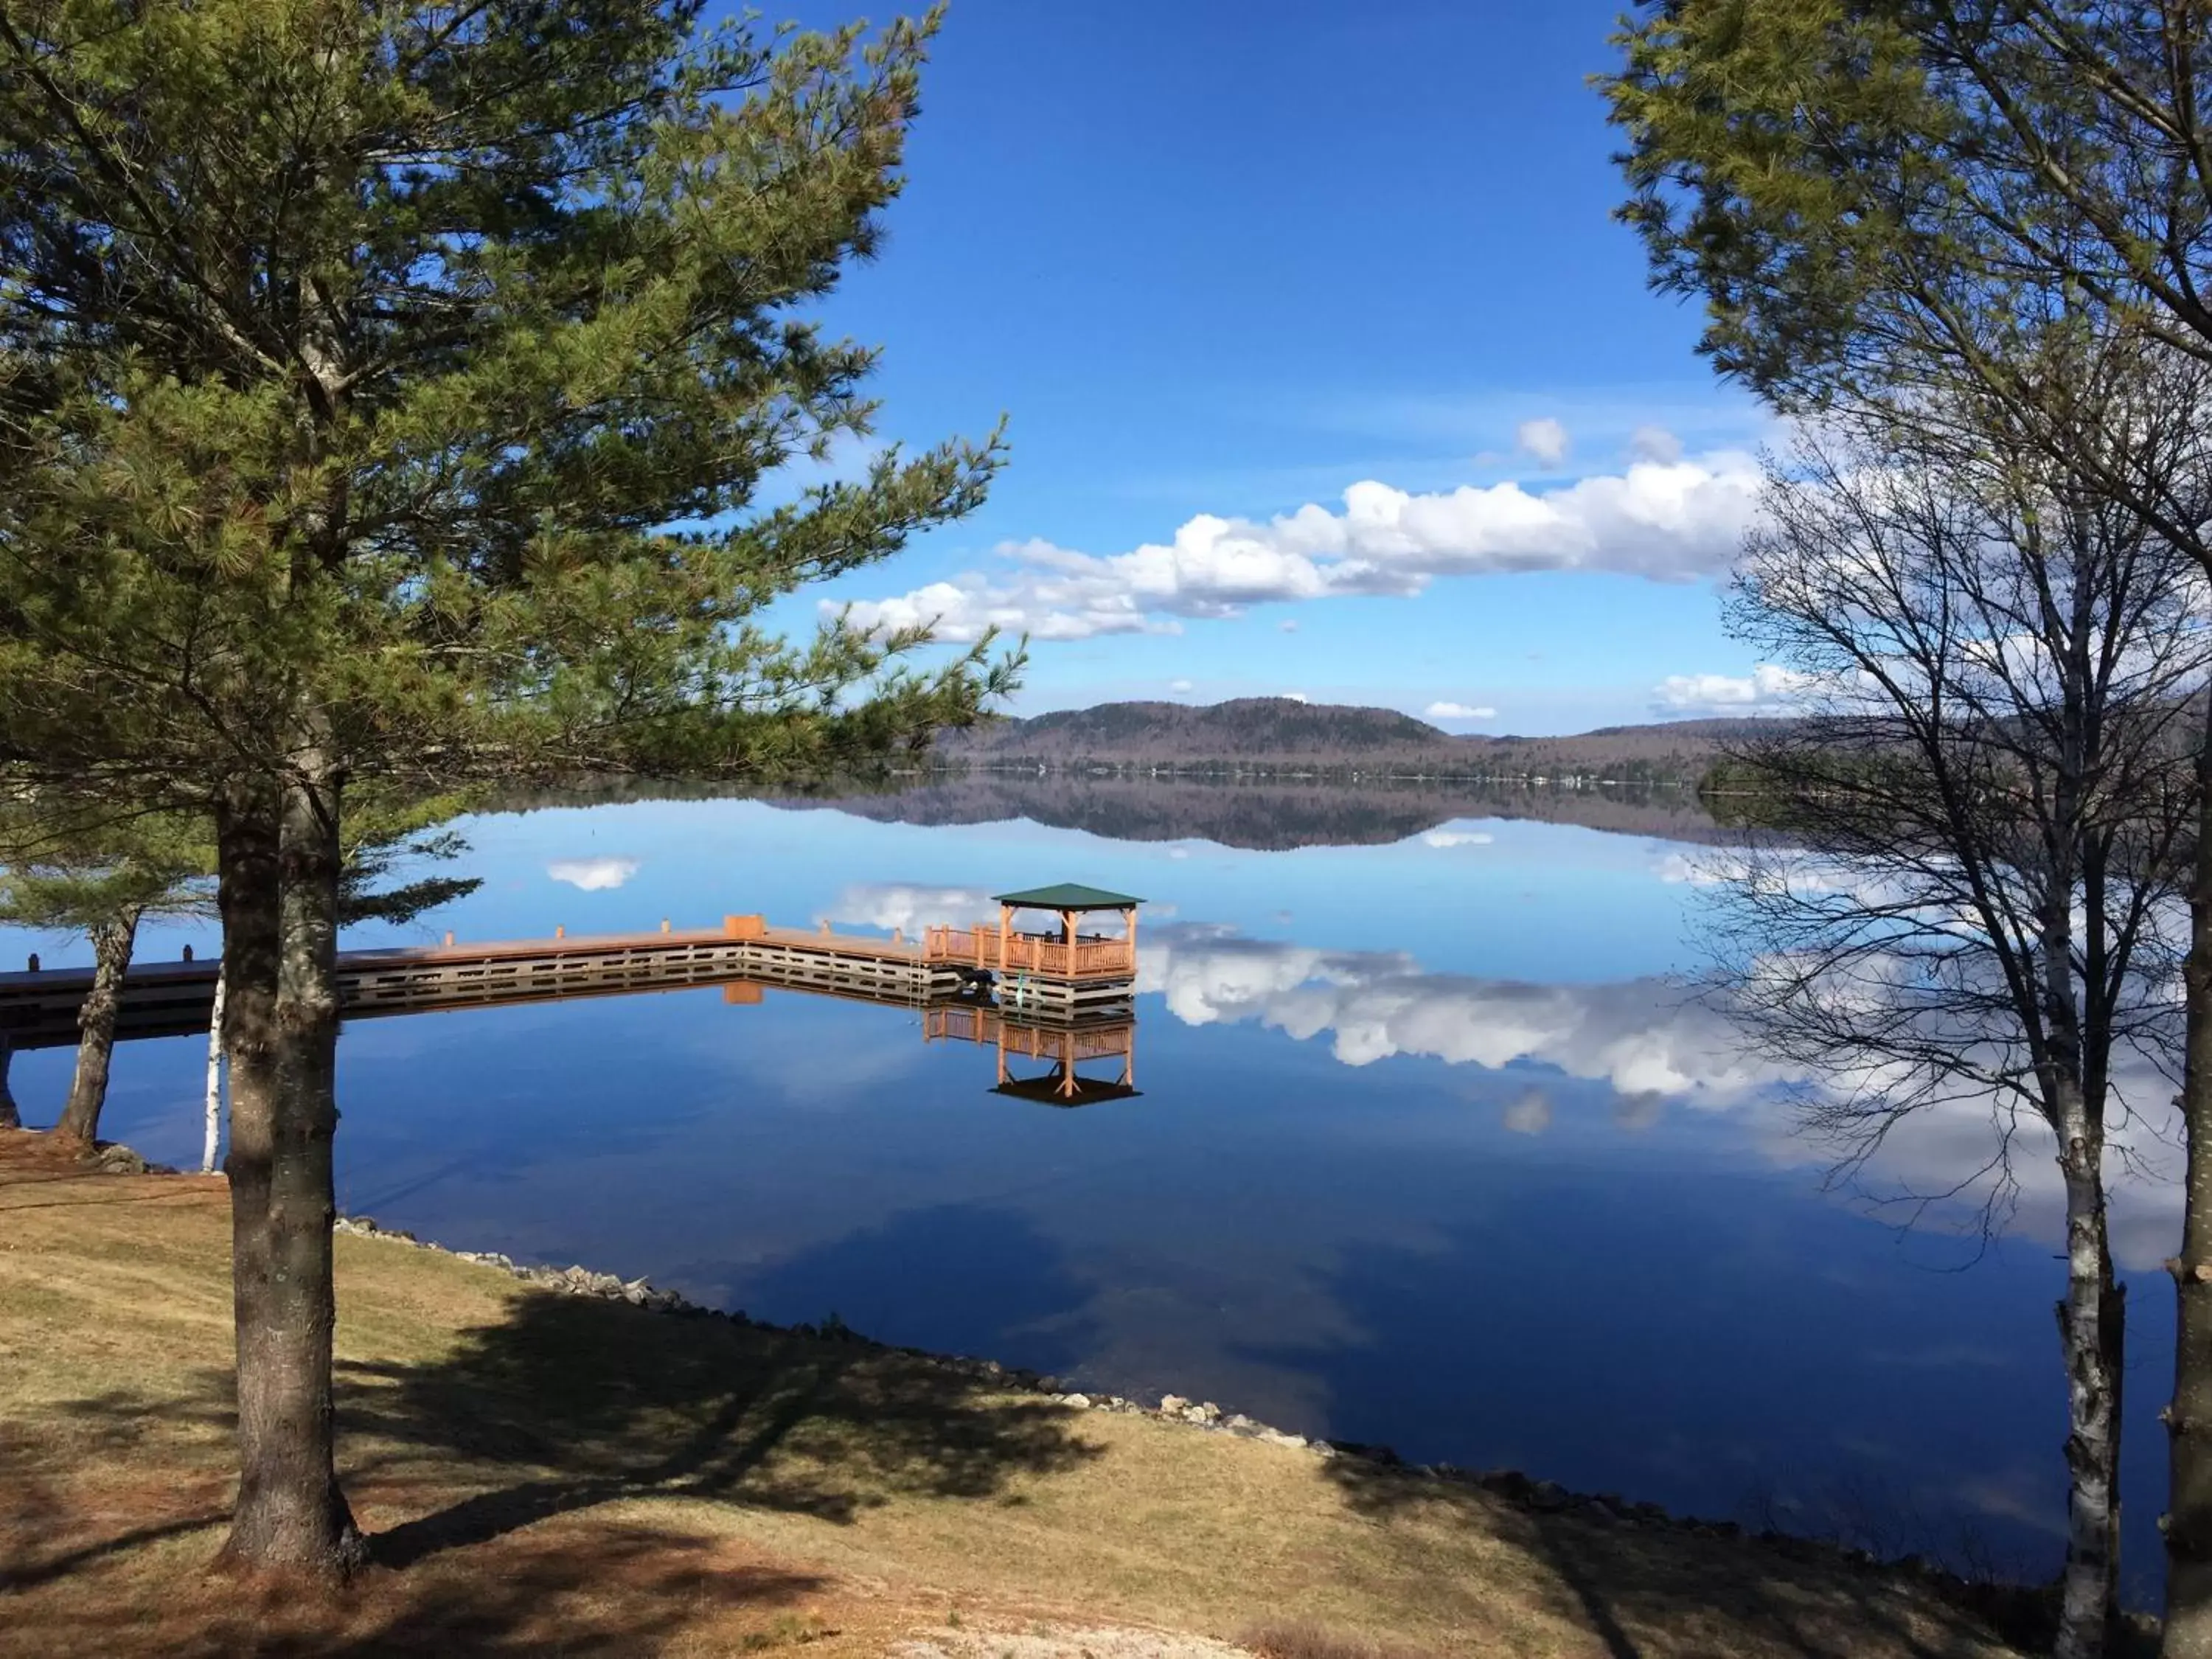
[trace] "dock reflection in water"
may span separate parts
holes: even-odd
[[[925,1011],[923,1030],[926,1042],[968,1042],[997,1049],[997,1093],[1061,1107],[1073,1107],[1134,1097],[1134,1012],[1079,1026],[1035,1024],[988,1008],[936,1006]],[[1051,1070],[1041,1075],[1017,1075],[1013,1060],[1049,1061]],[[1079,1068],[1085,1062],[1104,1062],[1109,1075],[1085,1075]]]

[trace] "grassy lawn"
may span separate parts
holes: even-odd
[[[1748,1543],[1530,1514],[1480,1491],[1139,1417],[1073,1411],[1040,1395],[1000,1393],[912,1358],[532,1289],[494,1269],[372,1238],[337,1240],[342,1461],[357,1518],[375,1534],[379,1565],[331,1607],[208,1576],[231,1491],[227,1192],[220,1178],[88,1175],[30,1133],[0,1132],[0,1656],[662,1655],[950,1653],[1215,1652],[1138,1639],[1134,1630],[1234,1640],[1290,1620],[1352,1652],[1655,1659],[1694,1656],[1946,1659],[2008,1651],[1907,1581],[1790,1559]]]

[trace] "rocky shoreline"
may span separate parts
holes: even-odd
[[[1907,1577],[1987,1622],[2007,1639],[2027,1647],[2046,1640],[2056,1620],[2056,1585],[2033,1586],[1968,1578],[1922,1556],[1886,1559],[1838,1542],[1770,1530],[1753,1532],[1735,1521],[1674,1515],[1662,1505],[1609,1492],[1579,1492],[1515,1469],[1474,1470],[1444,1463],[1413,1463],[1387,1446],[1316,1438],[1289,1433],[1215,1404],[1168,1394],[1155,1404],[1117,1395],[1072,1389],[1061,1379],[987,1358],[946,1355],[876,1341],[836,1322],[780,1326],[693,1302],[675,1291],[577,1265],[558,1267],[519,1262],[501,1253],[454,1249],[359,1215],[340,1215],[334,1224],[337,1233],[439,1255],[506,1273],[521,1282],[555,1293],[618,1302],[665,1316],[715,1321],[820,1341],[841,1342],[901,1358],[988,1387],[1042,1396],[1068,1408],[1148,1417],[1191,1430],[1253,1439],[1323,1460],[1349,1459],[1415,1480],[1474,1487],[1534,1516],[1571,1517],[1589,1526],[1627,1531],[1649,1530],[1737,1542],[1792,1561],[1867,1573]],[[105,1175],[174,1175],[181,1171],[147,1161],[124,1146],[107,1142],[87,1157],[87,1165]]]
[[[816,1340],[842,1342],[903,1358],[991,1387],[1041,1395],[1070,1409],[1144,1416],[1204,1432],[1228,1434],[1304,1452],[1318,1459],[1354,1459],[1412,1480],[1472,1486],[1534,1515],[1570,1516],[1604,1528],[1660,1530],[1714,1540],[1734,1540],[1795,1562],[1829,1565],[1858,1572],[1909,1577],[1985,1620],[2009,1640],[2028,1646],[2045,1641],[2056,1619],[2056,1585],[2033,1586],[1968,1578],[1922,1556],[1887,1559],[1840,1543],[1771,1530],[1752,1532],[1735,1521],[1674,1515],[1656,1503],[1630,1500],[1614,1492],[1579,1492],[1515,1469],[1474,1470],[1444,1463],[1413,1463],[1386,1446],[1316,1438],[1289,1433],[1215,1404],[1168,1394],[1155,1405],[1118,1395],[1069,1389],[1061,1379],[986,1358],[946,1355],[876,1341],[838,1322],[779,1326],[692,1302],[678,1293],[576,1265],[561,1267],[520,1263],[502,1253],[452,1249],[361,1216],[341,1216],[335,1224],[337,1232],[434,1253],[495,1269],[548,1291],[628,1304],[647,1312],[726,1322]]]

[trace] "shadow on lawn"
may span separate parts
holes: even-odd
[[[99,1654],[105,1659],[409,1659],[417,1656],[501,1656],[556,1652],[571,1659],[631,1659],[690,1633],[717,1643],[711,1651],[750,1652],[823,1627],[797,1611],[826,1586],[823,1579],[730,1558],[710,1540],[672,1536],[645,1528],[599,1526],[582,1534],[563,1528],[501,1541],[481,1559],[449,1561],[404,1574],[374,1568],[341,1592],[323,1597],[221,1579],[165,1583],[159,1595],[81,1597],[68,1605],[35,1599],[20,1605],[0,1632],[0,1656]]]
[[[430,1367],[343,1366],[341,1416],[349,1436],[380,1443],[367,1472],[386,1480],[427,1464],[453,1485],[489,1480],[484,1489],[377,1536],[377,1559],[402,1567],[440,1551],[482,1542],[553,1516],[625,1498],[656,1496],[727,1501],[842,1522],[901,1496],[993,1498],[1013,1474],[1070,1469],[1095,1454],[1067,1431],[1075,1414],[1046,1399],[988,1394],[969,1376],[861,1342],[792,1334],[705,1316],[669,1317],[588,1297],[534,1295],[518,1300],[507,1322],[469,1331],[449,1359]]]
[[[372,1537],[374,1567],[337,1603],[256,1602],[249,1591],[195,1585],[223,1529],[233,1400],[228,1374],[202,1370],[157,1400],[118,1395],[77,1401],[55,1414],[52,1432],[0,1444],[0,1575],[14,1609],[0,1626],[0,1654],[331,1656],[641,1653],[702,1620],[744,1643],[746,1622],[790,1607],[821,1581],[764,1568],[738,1543],[678,1516],[590,1516],[599,1505],[651,1497],[715,1501],[848,1522],[872,1508],[915,1498],[1018,1503],[1017,1479],[1076,1468],[1098,1453],[1069,1431],[1080,1415],[1042,1396],[997,1392],[963,1372],[860,1341],[785,1333],[711,1316],[653,1314],[620,1303],[539,1292],[517,1297],[501,1322],[463,1331],[445,1358],[424,1364],[339,1363],[343,1477],[365,1526],[406,1516]],[[71,1484],[89,1473],[100,1495],[72,1501]],[[198,1446],[189,1470],[174,1461],[185,1444]]]
[[[1808,1540],[1705,1537],[1622,1523],[1605,1524],[1583,1514],[1534,1512],[1471,1484],[1431,1478],[1385,1462],[1347,1455],[1324,1465],[1352,1508],[1376,1520],[1419,1516],[1456,1522],[1518,1546],[1550,1565],[1571,1602],[1564,1610],[1580,1615],[1602,1643],[1608,1659],[1656,1659],[1656,1656],[1731,1650],[1729,1638],[1756,1637],[1802,1659],[1850,1659],[1878,1636],[1892,1651],[1917,1659],[1953,1659],[1987,1653],[1993,1640],[2020,1641],[2024,1632],[2009,1628],[2000,1636],[1981,1618],[1945,1605],[1929,1588],[1880,1568],[1858,1568]],[[1702,1626],[1712,1628],[1710,1648],[1696,1636]]]

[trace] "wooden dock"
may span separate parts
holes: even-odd
[[[1125,1016],[1135,983],[1134,939],[1081,937],[1073,926],[1048,937],[987,929],[931,928],[917,941],[772,927],[760,915],[726,916],[720,928],[597,936],[474,943],[343,952],[337,963],[342,1012],[347,1020],[447,1009],[726,985],[773,986],[919,1008],[959,1004],[1015,1012],[1027,1020],[1073,1024]],[[219,964],[210,961],[142,964],[129,972],[117,1032],[126,1040],[206,1030]],[[18,1050],[73,1045],[92,973],[87,969],[0,974],[0,1023]]]

